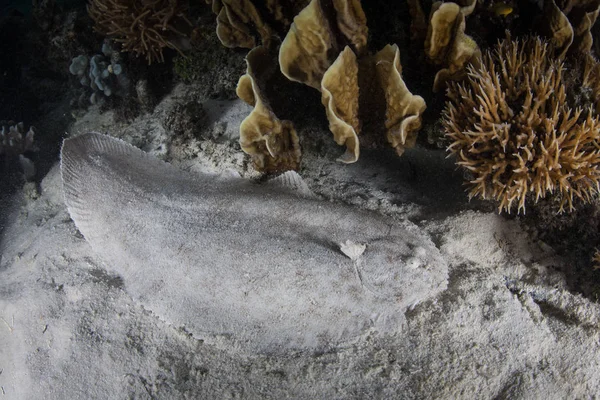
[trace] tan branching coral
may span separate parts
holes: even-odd
[[[426,107],[424,99],[420,96],[414,95],[409,91],[401,76],[400,52],[397,45],[388,45],[376,54],[375,61],[380,84],[384,91],[387,104],[385,125],[386,129],[386,138],[399,155],[403,154],[405,149],[415,146],[418,131],[421,127],[421,116]]]
[[[246,59],[247,63],[247,73],[240,78],[237,89],[238,96],[255,108],[241,124],[240,129],[240,143],[242,150],[251,156],[256,169],[263,172],[279,172],[289,170],[297,170],[300,164],[301,154],[298,137],[292,123],[286,120],[280,121],[274,113],[264,95],[262,87],[273,72],[275,65],[266,48],[259,46],[249,52]]]
[[[178,40],[187,36],[192,26],[191,22],[186,18],[187,3],[180,0],[90,0],[88,7],[88,13],[95,22],[95,30],[103,34],[111,37],[122,46],[122,50],[145,56],[149,64],[164,61],[163,48],[170,48],[182,53]]]
[[[571,89],[564,80],[565,68],[562,63],[551,56],[553,50],[548,43],[538,38],[530,38],[523,41],[504,40],[498,44],[494,51],[486,53],[480,66],[469,68],[468,79],[463,83],[450,83],[448,91],[449,100],[444,113],[443,124],[452,143],[448,149],[458,157],[458,164],[469,171],[473,177],[468,183],[471,189],[469,195],[499,201],[499,210],[510,212],[516,204],[519,212],[525,212],[526,197],[534,201],[552,194],[560,197],[562,211],[566,208],[573,210],[573,200],[577,198],[587,202],[598,193],[600,177],[600,120],[592,107],[574,110],[567,100],[567,94]]]
[[[584,106],[592,106],[597,114],[600,115],[600,63],[589,54],[585,54],[579,62],[578,69],[581,69],[583,72],[580,89],[581,93],[579,101]]]
[[[435,76],[433,91],[437,92],[444,89],[446,82],[453,80],[461,80],[466,74],[466,65],[477,63],[481,55],[478,45],[471,37],[465,34],[466,21],[465,17],[472,13],[475,7],[476,1],[470,0],[462,6],[453,2],[442,3],[438,1],[432,5],[425,45],[425,53],[434,64],[443,67]]]

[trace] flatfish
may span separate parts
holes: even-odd
[[[66,206],[78,229],[111,270],[122,277],[125,289],[133,298],[164,321],[205,341],[231,340],[248,351],[271,353],[296,349],[320,349],[340,346],[358,339],[365,334],[390,335],[401,334],[407,309],[440,293],[447,286],[447,264],[429,237],[414,224],[332,202],[320,200],[313,196],[298,174],[289,172],[269,182],[260,184],[238,177],[221,177],[182,171],[120,140],[96,133],[88,133],[64,141],[61,157],[61,168]]]

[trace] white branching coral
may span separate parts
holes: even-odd
[[[469,171],[471,175],[469,196],[499,201],[499,211],[511,211],[514,205],[518,206],[517,212],[525,212],[527,197],[535,202],[551,194],[559,196],[561,203],[561,212],[566,208],[574,210],[573,201],[576,197],[588,203],[599,191],[600,169],[600,120],[594,107],[578,108],[568,97],[575,85],[585,84],[585,77],[565,79],[566,70],[561,60],[554,59],[549,44],[538,37],[519,41],[505,40],[484,55],[481,65],[469,68],[468,77],[463,83],[450,83],[447,93],[449,100],[444,111],[443,122],[447,135],[452,141],[448,150],[456,155],[458,164]]]
[[[9,156],[17,156],[25,152],[33,149],[34,135],[34,128],[30,127],[26,133],[22,122],[19,123],[0,121],[1,128],[0,129],[0,155],[5,154]]]
[[[0,121],[0,159],[4,159],[4,168],[14,161],[18,161],[26,179],[32,179],[35,175],[35,168],[33,162],[23,154],[34,150],[34,138],[35,134],[33,126],[26,132],[23,122],[17,123],[13,121]]]

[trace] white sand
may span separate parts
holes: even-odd
[[[327,198],[340,199],[356,207],[376,210],[400,220],[409,216],[425,234],[430,236],[448,265],[448,288],[405,313],[406,323],[396,335],[363,334],[357,341],[322,352],[295,350],[275,355],[253,354],[227,340],[204,343],[182,329],[170,325],[132,299],[126,281],[96,255],[70,219],[63,201],[59,170],[55,167],[43,181],[41,197],[34,199],[20,192],[0,244],[0,395],[8,399],[147,398],[304,398],[308,399],[389,398],[592,398],[600,392],[600,308],[598,304],[570,292],[560,269],[567,267],[545,244],[532,241],[518,224],[494,213],[471,211],[451,164],[443,163],[443,153],[414,150],[398,161],[380,162],[365,151],[360,162],[349,167],[333,163],[334,157],[306,154],[302,174],[313,191]],[[196,141],[199,158],[175,160],[185,169],[237,169],[243,175],[251,175],[233,145]],[[73,132],[90,129],[114,131],[120,137],[144,136],[146,130],[155,132],[154,138],[169,137],[159,125],[147,116],[128,126],[93,127],[99,121],[91,111],[86,122],[73,127]]]

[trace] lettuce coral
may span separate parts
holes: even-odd
[[[469,66],[467,80],[462,83],[450,82],[447,93],[449,98],[444,113],[443,122],[447,134],[452,142],[448,150],[458,157],[458,164],[472,174],[469,196],[499,201],[499,211],[511,211],[514,205],[518,206],[518,212],[525,212],[527,197],[535,202],[549,195],[557,195],[561,203],[560,212],[574,209],[573,200],[578,199],[588,202],[599,192],[600,170],[600,120],[593,104],[581,109],[571,97],[577,87],[591,82],[585,71],[570,71],[567,80],[567,70],[562,62],[552,57],[553,46],[538,37],[519,41],[503,40],[491,51],[487,51],[480,66]],[[593,70],[588,64],[587,71]]]

